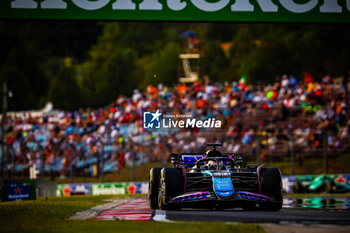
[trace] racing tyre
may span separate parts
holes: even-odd
[[[184,179],[182,170],[175,168],[163,168],[160,173],[160,182],[158,200],[158,205],[160,209],[165,210],[176,210],[180,208],[180,206],[178,205],[172,204],[168,204],[169,201],[173,198],[183,193],[184,191]]]
[[[282,178],[280,170],[277,168],[264,168],[263,170],[262,168],[260,175],[261,189],[261,193],[272,198],[274,202],[261,202],[260,205],[261,209],[267,211],[277,211],[281,209],[283,204],[282,191]]]
[[[149,192],[148,190],[149,205],[151,209],[158,209],[158,197],[159,185],[161,168],[157,167],[159,168],[153,168],[150,170],[149,183]]]

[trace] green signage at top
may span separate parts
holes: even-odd
[[[176,21],[225,21],[248,22],[315,22],[350,23],[350,0],[0,0],[0,19],[76,19],[80,20],[84,19],[91,20],[153,20]]]

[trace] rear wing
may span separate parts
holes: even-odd
[[[179,153],[175,154],[171,154],[171,161],[174,166],[176,165],[180,165],[188,167],[193,167],[196,163],[199,160],[206,157],[206,156],[207,155],[203,154],[190,153],[192,154],[183,153],[185,154]],[[226,153],[222,153],[223,157],[227,157],[231,159],[233,158],[234,154]]]

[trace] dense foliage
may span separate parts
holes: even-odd
[[[9,101],[9,110],[24,110],[42,107],[47,101],[53,101],[55,108],[71,110],[81,107],[100,107],[109,104],[120,95],[130,95],[135,88],[144,90],[149,84],[156,85],[160,83],[171,85],[177,82],[179,66],[178,53],[186,51],[188,38],[180,36],[182,32],[189,30],[196,33],[201,43],[200,48],[204,56],[200,63],[203,67],[202,76],[206,76],[215,81],[236,81],[244,74],[250,83],[270,83],[283,74],[292,74],[301,79],[304,72],[308,72],[318,79],[327,74],[335,77],[342,76],[350,67],[350,34],[349,25],[285,24],[263,24],[201,23],[129,22],[103,22],[11,21],[0,22],[0,82],[7,81],[13,96]]]

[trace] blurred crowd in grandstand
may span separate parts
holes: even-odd
[[[6,140],[6,157],[3,163],[6,169],[12,170],[19,174],[27,174],[28,168],[33,165],[47,172],[53,171],[65,178],[72,169],[78,174],[96,174],[96,167],[102,167],[104,172],[113,171],[125,166],[150,161],[166,161],[171,152],[204,152],[206,143],[211,142],[224,142],[224,151],[243,153],[248,159],[257,160],[280,159],[289,156],[291,152],[303,157],[322,155],[325,149],[330,156],[339,154],[350,150],[349,135],[350,130],[348,82],[349,74],[336,83],[330,76],[325,76],[318,82],[310,75],[306,73],[303,81],[298,81],[296,77],[285,75],[273,84],[249,85],[243,76],[239,82],[227,83],[215,83],[207,79],[190,84],[179,84],[173,87],[168,87],[160,84],[156,87],[149,85],[145,93],[135,90],[131,97],[121,96],[108,107],[99,109],[81,109],[74,112],[55,111],[38,116],[25,115],[7,117]],[[152,131],[143,128],[142,115],[144,111],[155,111],[159,109],[163,114],[185,114],[200,119],[215,118],[223,121],[222,129],[179,129]]]

